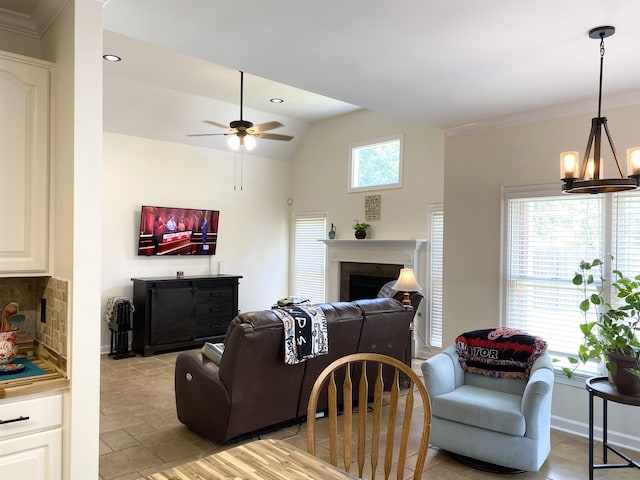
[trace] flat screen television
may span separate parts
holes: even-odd
[[[141,206],[138,252],[138,256],[197,255],[214,255],[216,251],[219,220],[219,210],[212,210],[151,206]]]

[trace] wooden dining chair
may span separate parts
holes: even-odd
[[[380,463],[385,479],[389,479],[396,463],[396,479],[403,480],[408,457],[412,458],[414,480],[421,478],[427,455],[431,425],[431,406],[428,393],[420,378],[412,369],[396,359],[385,355],[370,353],[358,353],[343,357],[328,365],[320,374],[313,387],[307,409],[307,448],[309,453],[318,456],[316,444],[324,440],[316,437],[316,405],[321,394],[328,395],[329,441],[329,462],[336,467],[341,456],[344,470],[350,474],[354,457],[357,464],[358,476],[363,479],[365,474],[374,480]],[[391,384],[385,386],[383,381],[383,368],[392,370],[392,376],[387,372],[384,376],[392,379]],[[408,379],[408,388],[400,390],[400,382],[402,374]],[[337,421],[340,410],[342,422]],[[371,462],[366,466],[367,455]]]

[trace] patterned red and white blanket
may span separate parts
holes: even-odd
[[[496,328],[472,331],[464,333],[457,337],[455,341],[460,364],[465,371],[492,377],[521,378],[528,378],[532,366],[536,359],[546,352],[547,346],[546,342],[540,337],[530,335],[521,330],[510,328]]]

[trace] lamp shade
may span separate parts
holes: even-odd
[[[640,175],[640,147],[635,147],[627,149],[627,175],[636,177]]]
[[[561,153],[560,157],[561,179],[577,179],[579,175],[578,173],[579,169],[579,153],[576,151],[570,151]]]
[[[421,290],[420,286],[417,282],[412,269],[401,269],[399,276],[396,282],[392,287],[393,290],[404,292],[412,292]]]

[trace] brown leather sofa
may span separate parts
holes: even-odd
[[[407,310],[393,297],[321,304],[327,320],[329,353],[295,365],[284,364],[282,323],[272,311],[268,310],[240,314],[231,322],[224,341],[225,350],[219,367],[196,350],[183,352],[178,355],[175,370],[175,388],[177,412],[180,421],[199,434],[219,443],[223,443],[244,434],[305,416],[311,388],[322,369],[337,358],[354,352],[373,352],[385,354],[403,360],[413,311]]]

